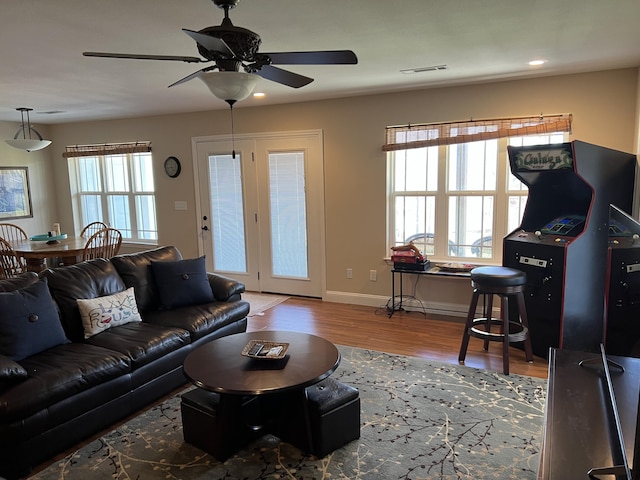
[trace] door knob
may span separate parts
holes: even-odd
[[[204,225],[206,226],[201,227],[202,230],[207,231],[209,230],[208,226]]]

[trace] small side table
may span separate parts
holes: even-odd
[[[454,277],[469,279],[470,277],[470,272],[466,271],[462,272],[456,271],[443,271],[438,264],[432,264],[426,271],[416,270],[410,270],[394,268],[391,269],[392,279],[392,286],[391,305],[387,307],[388,315],[390,319],[393,316],[394,312],[403,310],[403,275],[405,274],[423,276],[421,275]],[[399,300],[396,304],[396,294],[395,279],[397,273],[399,280]]]

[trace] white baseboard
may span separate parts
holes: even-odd
[[[409,298],[405,296],[403,299],[402,309],[409,311],[419,311],[423,313],[465,318],[469,308],[468,304],[456,304],[418,300],[414,298]],[[348,292],[326,291],[323,300],[331,302],[386,308],[390,298],[386,296],[381,296],[351,293]],[[396,298],[396,304],[400,299]]]

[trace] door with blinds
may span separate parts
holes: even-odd
[[[227,136],[199,138],[193,140],[197,162],[196,175],[199,193],[198,211],[201,223],[201,248],[206,257],[208,270],[243,281],[248,291],[266,292],[317,297],[322,297],[324,270],[324,202],[322,131],[305,131],[254,135],[237,135],[234,142]]]

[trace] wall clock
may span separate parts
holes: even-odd
[[[164,169],[167,175],[172,178],[179,176],[181,169],[181,165],[179,159],[174,156],[169,156],[164,163]]]

